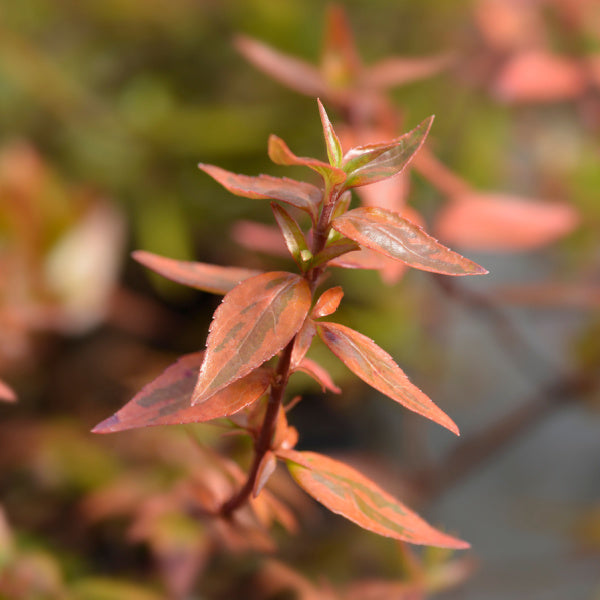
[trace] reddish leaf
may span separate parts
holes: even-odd
[[[330,165],[337,167],[341,166],[342,155],[343,155],[340,141],[337,136],[322,104],[318,98],[317,100],[326,144],[326,147]]]
[[[144,251],[136,251],[132,253],[134,259],[152,270],[169,279],[190,287],[217,294],[225,294],[232,289],[242,281],[260,273],[259,271],[233,267],[224,267],[197,262],[175,260]]]
[[[368,68],[361,79],[361,83],[368,88],[378,88],[383,89],[401,85],[432,76],[449,66],[453,60],[453,56],[446,54],[436,56],[420,58],[396,57],[387,58]]]
[[[198,164],[200,168],[233,194],[251,199],[268,199],[279,200],[294,206],[309,213],[312,219],[316,220],[318,206],[322,200],[322,193],[320,189],[310,184],[286,178],[279,178],[266,175],[250,176],[236,174],[212,165]]]
[[[317,329],[319,335],[332,352],[352,371],[366,383],[403,405],[407,408],[432,420],[447,428],[458,435],[458,429],[454,422],[440,409],[420,390],[410,382],[404,373],[387,353],[366,336],[343,325],[330,322],[318,322]]]
[[[315,325],[313,319],[307,318],[296,336],[291,358],[291,366],[293,370],[302,360],[305,356],[311,344],[313,338],[316,333]]]
[[[311,168],[322,176],[325,181],[329,181],[333,185],[341,183],[346,180],[346,174],[343,170],[313,158],[299,157],[294,154],[288,147],[283,140],[273,134],[269,138],[268,153],[270,158],[275,164],[287,166],[305,166]]]
[[[335,258],[329,262],[330,266],[353,269],[379,270],[384,269],[389,259],[379,253],[367,248],[360,248],[356,251],[352,251]]]
[[[8,402],[16,402],[16,395],[14,391],[7,384],[0,380],[0,400]]]
[[[531,50],[517,55],[506,64],[500,73],[494,85],[494,92],[500,99],[509,102],[553,102],[575,98],[583,94],[586,86],[586,74],[583,66],[575,60],[551,54],[541,50]]]
[[[518,251],[534,249],[553,242],[571,232],[579,222],[579,216],[575,209],[568,204],[556,202],[546,202],[502,194],[482,194],[473,193],[462,195],[448,203],[439,215],[436,230],[438,235],[449,242],[470,249],[494,251]]]
[[[299,452],[291,450],[280,450],[277,454],[287,461],[288,468],[295,481],[310,495],[332,511],[345,517],[363,528],[381,535],[409,542],[415,544],[462,549],[470,547],[468,543],[443,533],[433,528],[420,517],[374,483],[354,469],[340,462],[314,452]]]
[[[246,36],[237,36],[234,41],[236,48],[253,65],[286,86],[308,96],[315,97],[327,95],[327,87],[317,68],[305,62],[280,52],[258,41]]]
[[[313,378],[321,387],[323,391],[329,390],[337,394],[341,393],[341,389],[336,385],[328,372],[321,365],[310,359],[305,357],[294,369],[294,371],[301,371]]]
[[[487,270],[442,245],[436,240],[424,232],[422,228],[410,222],[394,212],[372,207],[356,208],[332,221],[332,227],[347,237],[365,246],[394,259],[400,260],[413,268],[450,275],[465,275],[486,274]]]
[[[218,418],[229,416],[248,406],[257,400],[266,392],[271,380],[271,370],[264,368],[257,369],[216,394],[200,405],[191,406],[191,397],[198,375],[204,353],[200,352],[182,356],[177,362],[169,367],[159,376],[146,386],[129,402],[115,414],[92,429],[94,433],[108,433],[149,426],[205,422]]]
[[[263,457],[259,466],[255,483],[252,494],[253,498],[256,498],[260,493],[275,470],[277,465],[277,460],[273,452],[267,451]]]
[[[314,319],[324,317],[333,314],[337,309],[344,295],[342,288],[340,286],[336,286],[325,291],[319,298],[310,314]]]
[[[194,405],[202,402],[221,389],[249,373],[280,351],[294,336],[302,325],[311,305],[311,293],[307,282],[299,275],[283,272],[269,272],[248,279],[229,292],[215,312],[207,341],[207,350],[193,398]]]
[[[432,116],[423,121],[414,129],[391,141],[354,147],[345,154],[342,163],[343,169],[348,175],[345,186],[347,188],[365,185],[379,181],[400,173],[407,165],[422,145],[430,129],[434,117]]]

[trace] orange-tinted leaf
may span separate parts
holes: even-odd
[[[363,207],[352,210],[332,221],[332,227],[347,237],[388,257],[399,260],[415,268],[450,275],[465,275],[486,274],[486,270],[472,261],[448,249],[426,233],[423,229],[394,212],[372,207]]]
[[[388,259],[383,255],[367,248],[359,248],[358,250],[345,253],[335,258],[329,262],[330,266],[353,269],[380,270],[386,267]]]
[[[579,96],[584,92],[586,85],[586,74],[583,66],[575,60],[551,54],[541,50],[531,50],[517,55],[506,64],[500,73],[494,85],[494,93],[502,100],[509,102],[553,102],[575,98]]]
[[[502,194],[482,194],[473,193],[461,195],[447,204],[438,216],[436,231],[445,241],[462,246],[469,249],[495,251],[521,251],[537,248],[553,242],[573,231],[579,222],[579,215],[573,207],[565,203],[553,202],[546,202]]]
[[[260,273],[259,271],[234,267],[225,267],[197,262],[175,260],[144,251],[136,251],[132,253],[134,259],[152,270],[169,279],[190,287],[216,294],[224,294],[232,289],[242,281]]]
[[[247,279],[227,294],[215,312],[207,341],[207,350],[193,398],[194,405],[202,402],[221,389],[249,373],[280,351],[294,336],[302,325],[311,305],[311,293],[307,282],[299,275],[283,272],[269,272]]]
[[[288,249],[295,261],[302,271],[306,271],[313,256],[309,249],[303,233],[300,227],[290,214],[281,207],[275,203],[271,203],[271,207]]]
[[[341,183],[346,180],[346,174],[343,170],[313,158],[299,157],[294,154],[288,147],[283,140],[273,134],[269,138],[268,153],[270,158],[275,164],[287,166],[305,166],[311,168],[322,176],[325,181],[329,181],[333,185]]]
[[[336,134],[324,108],[319,99],[317,100],[321,119],[329,162],[331,166],[340,167],[343,154],[341,144]]]
[[[440,409],[420,390],[410,382],[404,373],[387,352],[382,349],[370,339],[364,335],[346,326],[330,322],[319,322],[316,327],[321,338],[330,349],[347,367],[368,384],[407,408],[432,420],[447,428],[458,435],[458,429],[453,421]]]
[[[434,117],[430,116],[412,130],[393,140],[386,142],[354,147],[345,154],[342,163],[343,170],[348,174],[345,187],[350,188],[374,183],[400,173],[407,165],[422,145],[430,129]]]
[[[321,387],[323,391],[329,390],[330,391],[337,394],[341,393],[341,389],[336,385],[328,372],[320,365],[311,359],[304,357],[300,362],[297,367],[294,368],[294,371],[301,371],[313,378]]]
[[[293,369],[300,363],[305,356],[311,344],[313,338],[316,333],[316,330],[314,322],[311,318],[307,318],[296,336],[291,358],[291,365]]]
[[[361,78],[361,83],[366,87],[383,89],[401,85],[429,77],[436,74],[450,65],[453,59],[449,54],[420,58],[396,57],[387,58],[369,67]]]
[[[0,400],[8,402],[16,402],[16,395],[14,391],[7,384],[0,380]]]
[[[443,533],[433,528],[415,513],[356,470],[340,462],[314,452],[299,452],[292,450],[281,450],[277,454],[287,461],[288,468],[295,481],[310,495],[332,511],[345,517],[363,528],[381,535],[417,544],[462,549],[470,547],[468,543]]]
[[[344,295],[342,288],[340,286],[336,286],[325,291],[319,298],[310,314],[314,319],[324,317],[333,314],[337,309]]]
[[[159,376],[145,387],[128,403],[116,413],[95,427],[93,433],[107,433],[148,426],[205,422],[218,418],[229,416],[248,406],[260,398],[266,391],[271,381],[271,370],[264,368],[259,368],[222,390],[200,405],[191,406],[191,398],[198,376],[204,353],[200,352],[182,356],[177,362],[169,367]]]
[[[322,199],[322,193],[320,189],[310,184],[293,180],[288,178],[279,178],[266,175],[250,176],[236,174],[212,165],[198,164],[200,168],[233,194],[251,199],[268,199],[279,200],[309,213],[314,222],[317,215],[317,207]]]
[[[320,73],[317,68],[305,62],[280,52],[256,40],[246,36],[237,36],[234,41],[236,48],[253,65],[286,86],[308,96],[314,97],[325,96],[327,92],[327,87]]]
[[[267,451],[263,457],[259,466],[255,483],[252,494],[255,499],[258,496],[275,470],[277,465],[277,460],[273,452]]]

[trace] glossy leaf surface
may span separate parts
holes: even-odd
[[[131,254],[135,260],[159,274],[175,282],[204,291],[216,294],[225,294],[241,282],[260,273],[259,271],[234,267],[226,267],[191,261],[182,261],[160,256],[146,251],[136,251]]]
[[[341,164],[343,154],[341,144],[336,134],[325,110],[320,100],[317,100],[320,114],[329,162],[332,166],[339,167]]]
[[[320,189],[310,184],[286,178],[279,178],[266,175],[250,176],[236,174],[212,165],[199,164],[199,168],[205,172],[233,194],[251,199],[268,199],[279,200],[309,213],[313,219],[317,216],[317,207],[322,199],[322,193]]]
[[[275,164],[287,166],[305,166],[311,168],[322,176],[324,180],[328,181],[332,184],[338,184],[346,181],[346,174],[343,170],[313,158],[299,157],[294,154],[288,147],[283,140],[273,134],[269,138],[268,153],[270,158]]]
[[[200,405],[191,406],[191,399],[203,358],[203,351],[183,356],[144,388],[118,412],[95,427],[93,433],[107,433],[148,426],[204,422],[234,414],[257,400],[266,392],[271,380],[271,370],[264,368],[257,369],[216,394]]]
[[[337,394],[341,393],[341,389],[336,385],[327,370],[315,361],[311,359],[304,357],[300,362],[297,367],[294,368],[295,371],[301,371],[308,375],[320,385],[323,391],[329,390]]]
[[[244,281],[226,295],[214,314],[207,342],[206,355],[193,396],[193,403],[197,404],[204,401],[213,394],[249,373],[276,354],[289,342],[302,326],[311,304],[311,293],[307,282],[299,275],[283,272],[268,272]]]
[[[352,210],[334,220],[332,224],[333,228],[361,245],[403,262],[414,268],[449,275],[473,275],[488,273],[485,269],[472,261],[448,249],[426,233],[423,229],[394,212],[374,207],[364,207]]]
[[[314,321],[310,318],[307,318],[296,336],[291,358],[291,366],[293,370],[302,360],[305,356],[312,342],[313,337],[316,335],[316,329]]]
[[[333,353],[354,373],[369,385],[411,410],[428,418],[458,434],[458,429],[454,422],[440,409],[420,390],[410,382],[406,375],[394,361],[391,356],[366,336],[346,326],[329,322],[319,322],[316,327],[321,338]]]
[[[461,540],[434,529],[418,515],[356,470],[334,459],[312,452],[299,452],[291,450],[278,451],[279,456],[287,461],[288,468],[295,481],[311,496],[332,511],[345,517],[363,528],[381,535],[416,544],[461,549],[468,548],[469,544]]]
[[[411,131],[389,142],[372,144],[354,147],[344,155],[342,166],[348,177],[344,187],[350,188],[374,183],[400,173],[407,165],[423,143],[429,131],[433,120],[432,115]]]

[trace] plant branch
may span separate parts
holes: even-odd
[[[412,480],[418,490],[419,498],[424,504],[438,497],[459,481],[469,475],[488,459],[505,447],[518,436],[533,427],[557,408],[580,399],[582,395],[589,393],[596,389],[600,379],[598,375],[591,375],[583,371],[575,371],[547,385],[527,401],[503,418],[460,442],[453,450],[436,465],[417,474]]]
[[[219,514],[227,518],[247,501],[254,489],[260,465],[266,453],[270,449],[279,411],[290,374],[291,358],[295,336],[284,349],[279,359],[274,379],[271,387],[266,411],[260,431],[254,446],[254,458],[245,484],[241,489],[222,505]]]

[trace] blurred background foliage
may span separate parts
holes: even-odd
[[[253,267],[292,268],[290,261],[253,256],[230,240],[231,225],[242,218],[271,222],[267,205],[232,196],[195,168],[198,162],[211,163],[239,173],[308,176],[270,164],[265,153],[268,135],[276,132],[301,156],[325,156],[315,101],[290,91],[250,66],[233,48],[232,37],[241,32],[314,64],[319,60],[326,4],[315,0],[28,0],[0,5],[0,374],[17,392],[19,403],[0,406],[0,596],[8,598],[149,599],[176,595],[187,574],[170,581],[168,568],[153,567],[172,551],[192,558],[189,572],[208,572],[189,598],[234,598],[230,581],[251,582],[256,559],[206,558],[196,542],[206,534],[178,516],[136,538],[124,513],[103,521],[90,510],[90,497],[133,480],[136,498],[161,494],[189,471],[189,434],[243,456],[244,444],[220,441],[211,428],[162,428],[99,438],[87,433],[180,354],[202,348],[215,299],[150,276],[128,258],[128,251],[139,248],[176,258]],[[476,188],[567,201],[580,215],[580,227],[552,246],[525,253],[468,253],[492,272],[467,287],[492,296],[504,285],[503,307],[514,326],[557,372],[574,367],[598,371],[600,177],[598,88],[547,102],[502,102],[492,83],[503,52],[487,48],[475,15],[479,4],[473,0],[348,0],[343,2],[367,65],[389,55],[420,56],[450,52],[457,58],[446,72],[395,89],[391,95],[408,128],[435,112],[430,144],[437,157]],[[468,433],[503,415],[556,373],[536,373],[534,358],[515,369],[495,327],[479,317],[482,309],[451,300],[426,276],[414,272],[389,288],[371,271],[343,271],[334,276],[347,292],[339,319],[375,338]],[[536,510],[536,541],[508,535],[491,551],[498,530],[478,526],[477,519],[493,520],[488,511],[515,511],[515,504],[488,503],[491,492],[509,500],[519,482],[508,476],[504,488],[490,479],[433,507],[434,517],[455,526],[493,566],[460,598],[487,597],[552,597],[539,580],[504,596],[498,580],[508,549],[524,544],[517,554],[529,566],[549,554],[539,550],[550,530],[564,541],[551,546],[557,568],[580,583],[566,598],[590,598],[598,581],[586,561],[599,550],[598,424],[585,413],[565,430],[543,431],[528,463],[518,452],[488,476],[502,478],[516,463],[543,470],[552,468],[540,459],[558,438],[584,482],[548,482],[545,511]],[[432,434],[412,416],[389,414],[384,401],[351,382],[343,366],[323,356],[346,395],[324,399],[300,377],[295,391],[309,391],[310,406],[293,415],[305,447],[353,450],[388,483],[407,467],[424,467],[451,445],[444,432]],[[357,564],[361,575],[401,578],[407,559],[393,544],[321,519],[302,505],[312,526],[298,541],[281,535],[282,554],[312,577],[346,581]],[[600,53],[600,30],[565,29],[548,1],[543,8],[550,50],[583,61]],[[446,199],[418,174],[408,200],[431,224]],[[473,566],[456,566],[441,582],[461,579]],[[532,282],[554,285],[528,291],[513,285]],[[425,557],[438,577],[443,557]],[[376,451],[387,454],[378,465],[364,456]],[[587,395],[588,408],[598,407],[598,390]],[[573,551],[584,549],[585,562],[573,562]],[[472,511],[469,498],[484,508]]]

